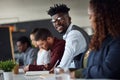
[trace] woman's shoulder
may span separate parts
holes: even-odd
[[[109,44],[110,49],[113,49],[111,50],[116,49],[120,49],[120,37],[116,38],[111,38],[113,39],[109,42],[108,46]]]

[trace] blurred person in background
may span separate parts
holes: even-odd
[[[28,38],[25,36],[20,36],[22,37],[18,38],[17,43],[16,41],[17,48],[20,53],[20,55],[18,59],[17,58],[17,62],[18,62],[20,66],[25,66],[30,64],[34,64],[35,60],[36,60],[36,56],[37,52],[36,49],[32,48],[29,38]]]

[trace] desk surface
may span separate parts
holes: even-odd
[[[13,76],[13,80],[56,80],[55,77],[52,77],[42,78],[39,76],[27,76],[23,73],[18,73],[20,74],[14,74]],[[73,80],[87,80],[85,79],[70,79]],[[98,80],[110,80],[108,79],[97,79]],[[92,80],[94,79],[90,79],[88,80]],[[60,80],[61,80],[61,79],[60,78]],[[63,78],[63,80],[64,80],[64,79]],[[96,79],[95,79],[95,80],[96,80]]]
[[[13,80],[57,80],[53,77],[45,78],[40,78],[40,76],[26,76],[23,74],[16,74],[18,75],[13,75]],[[70,79],[73,80],[81,80],[79,79]]]
[[[20,74],[14,74],[13,76],[13,80],[56,80],[54,74],[48,74],[46,78],[42,78],[41,76],[34,76],[36,75],[32,76],[27,76],[22,72],[24,71],[20,72],[18,73]],[[73,80],[81,80],[79,79],[70,79]],[[20,71],[21,71],[21,70],[20,69]],[[44,75],[43,74],[43,76],[44,76]]]

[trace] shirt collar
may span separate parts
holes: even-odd
[[[68,28],[66,32],[63,36],[63,39],[65,39],[68,33],[71,31],[73,24],[71,23]]]

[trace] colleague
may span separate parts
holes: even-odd
[[[35,40],[34,35],[39,29],[40,28],[36,28],[32,30],[30,34],[30,38],[31,42],[34,47],[39,48]]]
[[[97,78],[119,79],[120,77],[120,21],[120,1],[118,0],[90,0],[89,5],[88,11],[89,17],[90,22],[92,27],[94,31],[94,33],[89,46],[89,51],[87,52],[83,58],[82,65],[83,63],[83,70],[82,68],[73,72],[72,71],[71,77],[75,77],[92,78]],[[88,63],[85,65],[84,61]]]
[[[38,30],[35,34],[35,40],[37,41],[37,45],[41,47],[43,49],[52,51],[50,53],[51,60],[50,58],[50,63],[46,65],[31,65],[27,66],[24,70],[27,71],[31,71],[46,70],[50,70],[50,72],[52,68],[52,71],[54,67],[57,67],[55,65],[57,64],[58,65],[61,60],[61,59],[63,55],[65,43],[65,41],[61,39],[58,39],[52,36],[51,32],[47,29],[42,28]]]
[[[37,55],[37,59],[36,57],[37,61],[36,59],[36,65],[45,65],[49,63],[50,63],[50,53],[49,55],[50,51],[51,50],[46,51],[48,50],[45,50],[38,46],[36,41],[35,40],[35,34],[39,29],[40,28],[35,28],[35,30],[34,28],[30,34],[30,37],[31,41],[34,46],[35,47],[39,49]]]
[[[55,29],[61,34],[63,34],[63,39],[66,41],[64,54],[61,61],[59,66],[57,67],[65,68],[63,67],[74,68],[78,68],[80,66],[79,63],[80,59],[80,55],[86,51],[87,49],[87,45],[89,42],[89,37],[87,33],[79,27],[75,25],[74,26],[71,22],[71,18],[69,14],[69,12],[70,8],[69,8],[64,4],[56,4],[52,7],[50,7],[49,11],[48,9],[48,14],[50,15],[52,19],[51,22],[52,22]]]
[[[32,48],[31,45],[29,38],[26,37],[26,36],[22,36],[19,38],[18,39],[16,43],[19,53],[20,51],[20,56],[18,57],[17,62],[18,62],[20,66],[25,66],[29,64],[34,64],[34,62],[36,59],[36,53],[37,53],[36,49]]]

